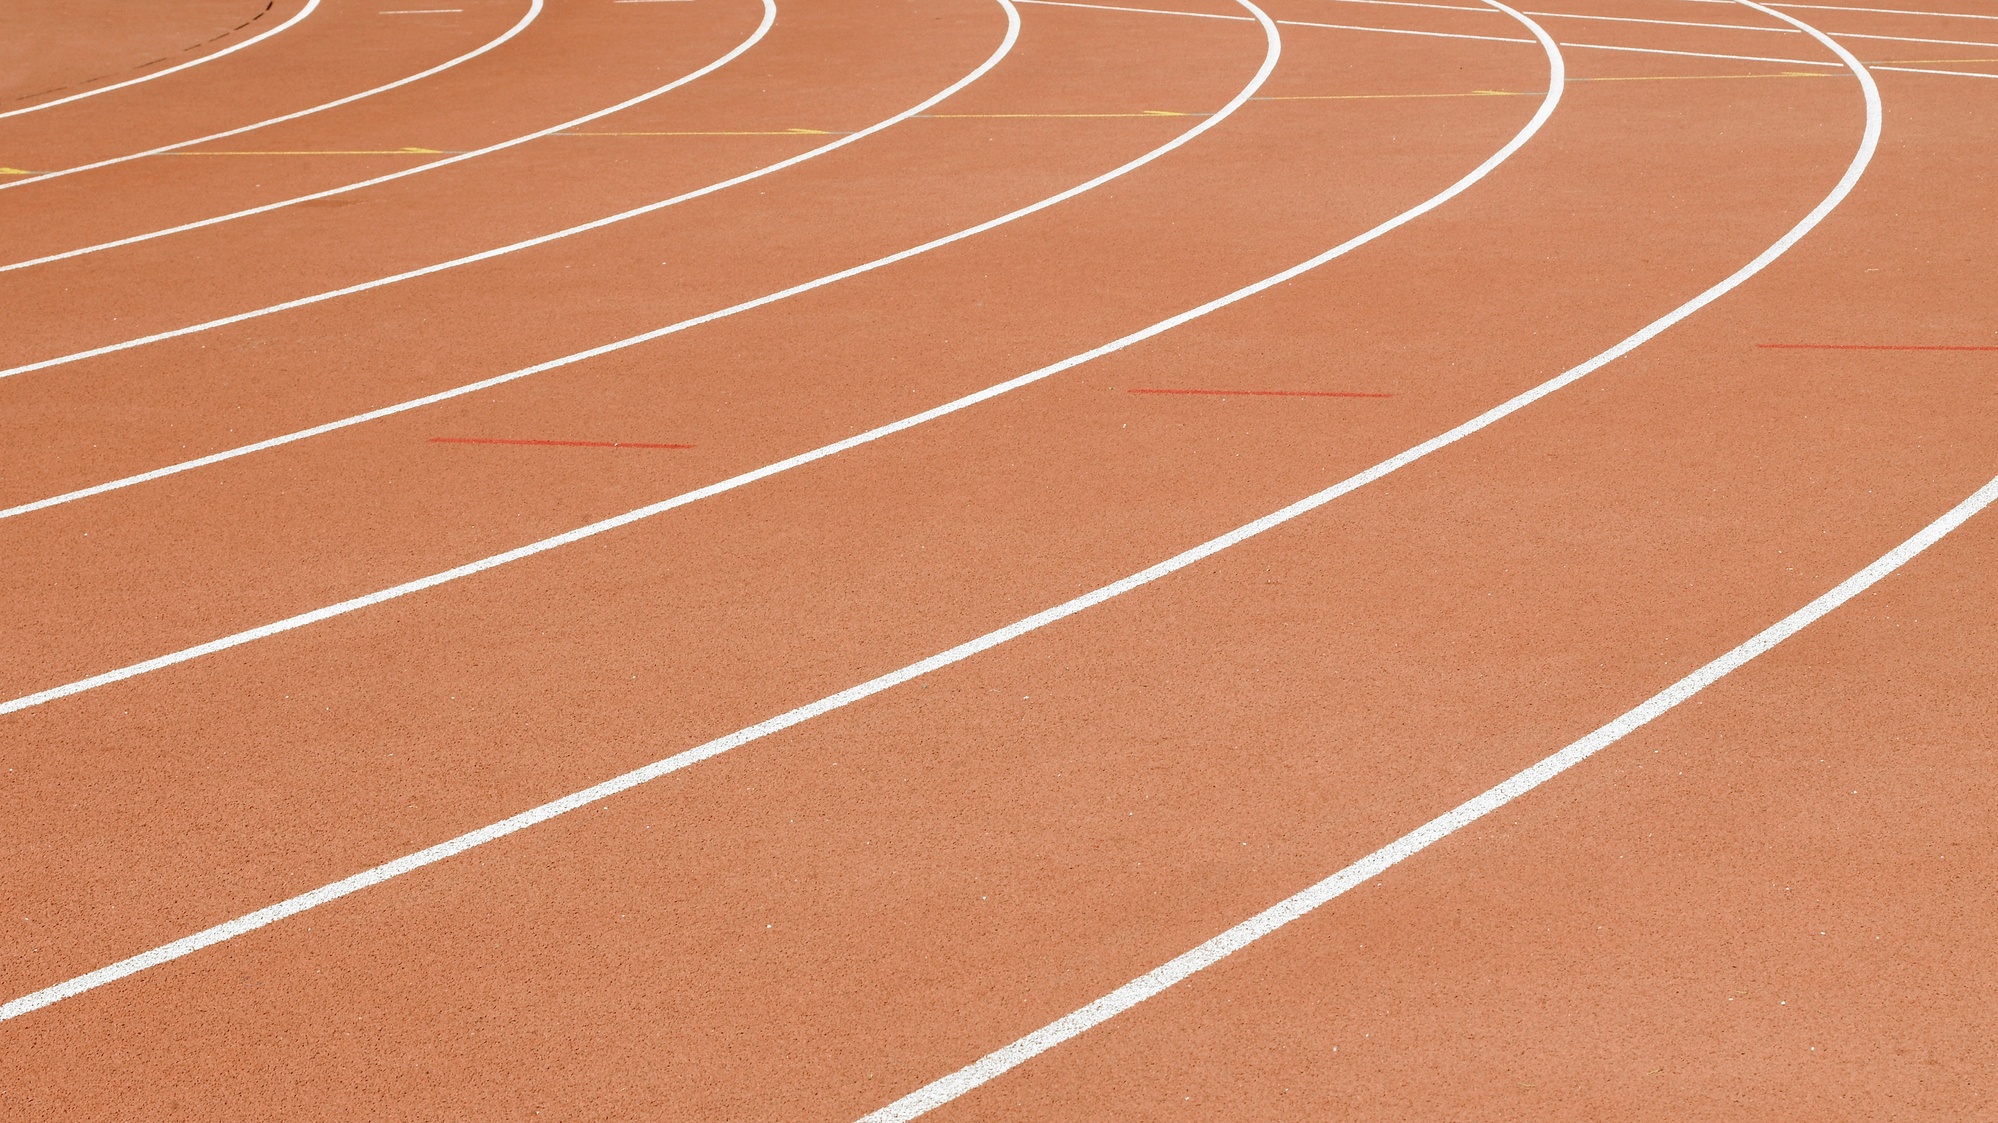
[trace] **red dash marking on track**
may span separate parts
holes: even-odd
[[[1978,352],[1998,351],[1998,345],[1898,345],[1876,344],[1820,344],[1798,343],[1763,343],[1755,346],[1765,349],[1877,350],[1882,351],[1945,351]]]
[[[1216,396],[1294,396],[1350,398],[1391,398],[1394,394],[1375,392],[1283,390],[1243,390],[1156,388],[1129,388],[1126,392],[1136,394],[1201,395]]]
[[[429,440],[436,443],[536,446],[588,447],[597,448],[682,449],[690,449],[696,446],[684,444],[536,439],[512,439],[456,437],[434,437]]]

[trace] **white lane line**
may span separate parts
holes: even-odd
[[[319,7],[320,0],[307,0],[305,6],[287,21],[241,42],[184,63],[111,85],[22,108],[0,112],[0,119],[41,111],[157,79],[223,58],[292,28],[309,16]]]
[[[373,88],[325,103],[239,127],[134,153],[34,175],[27,178],[0,183],[0,192],[57,178],[172,152],[179,149],[240,135],[270,126],[302,118],[353,103],[430,77],[478,57],[513,39],[542,14],[545,0],[530,0],[529,8],[519,21],[498,37],[469,52],[420,72]]]
[[[1779,33],[1789,35],[1804,33],[1795,28],[1713,23],[1558,12],[1530,11],[1525,14],[1537,17],[1643,24],[1663,26]],[[1838,39],[1986,47],[1998,48],[1998,43],[1832,31],[1826,33]],[[1488,8],[1460,8],[1446,5],[1410,4],[1393,0],[1392,6],[1425,7],[1469,12],[1490,13]],[[1690,54],[1697,57],[1748,58],[1734,55],[1706,55],[1695,52],[1672,52],[1650,49],[1649,53]],[[1631,47],[1607,47],[1563,42],[1562,47],[1588,47],[1640,51],[1648,49]],[[1391,0],[1333,0],[1346,3],[1390,4]],[[1734,0],[1711,0],[1718,3],[1732,3]],[[1157,14],[1190,14],[1194,13],[1161,12]],[[1345,26],[1296,24],[1300,26]],[[1873,9],[1837,9],[1859,11]],[[1289,25],[1295,21],[1278,21]]]
[[[698,327],[885,267],[990,230],[1062,203],[1159,159],[1222,123],[1250,100],[1264,84],[1276,63],[1277,40],[1268,40],[1264,62],[1241,91],[1217,111],[1200,119],[1194,127],[1136,158],[1080,184],[997,217],[911,247],[753,299],[549,361],[278,436],[0,510],[0,521],[194,470],[465,396]],[[939,95],[925,104],[933,104],[946,95]]]
[[[774,23],[776,12],[774,0],[760,0],[764,15],[753,33],[724,55],[694,71],[661,86],[592,113],[478,149],[453,154],[445,158],[352,183],[159,230],[0,266],[0,274],[148,241],[371,187],[497,152],[576,127],[653,99],[720,69],[759,43]]]
[[[1156,995],[1298,919],[1541,786],[1617,742],[1825,616],[1903,566],[1998,499],[1998,478],[1993,479],[1957,506],[1836,587],[1584,737],[1307,888],[1073,1012],[890,1105],[864,1117],[859,1123],[904,1123],[954,1099]]]
[[[1927,69],[1884,65],[1873,65],[1871,69],[1878,70],[1957,77],[1992,78],[1998,78],[1998,74],[1960,71]]]
[[[906,1123],[950,1102],[1167,989],[1306,914],[1584,761],[1838,607],[1905,563],[1998,498],[1997,478],[1955,508],[1846,581],[1586,736],[1332,875],[1084,1006],[863,1117],[860,1123]],[[1160,571],[1196,554],[1204,557],[1337,497],[1481,428],[1619,357],[1746,281],[1800,240],[1849,194],[1877,149],[1883,114],[1877,86],[1857,59],[1815,28],[1749,0],[1739,2],[1796,25],[1833,51],[1859,80],[1866,103],[1866,127],[1859,148],[1832,192],[1777,242],[1737,272],[1594,359],[1445,434],[1312,497],[1153,568]],[[1118,584],[1140,583],[1143,573]]]
[[[1924,17],[1987,20],[1998,20],[1998,15],[1917,11],[1836,5],[1778,4],[1771,7],[1787,10],[1854,12]],[[1731,3],[1735,0],[1689,0],[1689,2],[1718,3]]]
[[[1569,19],[1693,28],[1722,29],[1758,32],[1779,33],[1789,35],[1802,33],[1793,28],[1735,24],[1725,24],[1571,13],[1534,11],[1526,13],[1537,17]]]
[[[817,147],[725,180],[662,200],[521,241],[407,271],[223,317],[0,370],[0,379],[36,372],[228,326],[337,299],[529,249],[691,201],[795,166],[865,138],[919,114],[985,73],[1009,50],[1017,36],[1018,15],[1011,0],[996,0],[1007,14],[1009,30],[997,55],[954,84],[911,109]],[[774,0],[765,0],[765,18],[756,35],[705,70],[712,70],[753,44],[768,28],[775,15]],[[699,77],[702,71],[678,80],[681,84]]]
[[[1314,261],[1075,357],[906,418],[657,503],[439,573],[54,688],[0,702],[0,716],[293,630],[453,581],[603,533],[827,457],[957,411],[1149,337],[1294,275],[1319,261]],[[1252,79],[1224,108],[1164,146],[1063,193],[941,239],[715,313],[491,379],[244,449],[250,451],[413,408],[628,347],[698,323],[767,303],[897,261],[1040,210],[1120,176],[1188,142],[1232,115],[1262,87],[1280,59],[1280,34],[1249,0],[1236,0],[1265,23],[1266,56]],[[1019,16],[1009,0],[999,0],[1010,18],[1006,37],[983,66],[898,118],[922,112],[973,82],[1007,54],[1018,37]],[[1366,242],[1439,203],[1447,196],[1438,196],[1328,253],[1326,260]],[[185,468],[175,468],[147,474],[149,479]],[[47,500],[26,506],[36,510],[51,504]],[[1446,195],[1469,185],[1463,180]],[[107,484],[87,491],[101,494]]]
[[[1676,50],[1630,46],[1608,45],[1562,41],[1559,46],[1566,49],[1584,49],[1743,61],[1756,61],[1795,65],[1838,67],[1834,62]],[[1285,25],[1432,37],[1479,40],[1531,44],[1531,39],[1411,30],[1286,20],[1279,22]]]
[[[496,823],[0,1005],[1,1022],[248,932],[514,833],[803,722],[958,661],[1096,602],[1085,597],[844,691]],[[1145,339],[1284,282],[1372,240],[1447,202],[1498,167],[1537,133],[1559,102],[1564,73],[1559,54],[1548,40],[1550,87],[1537,112],[1512,140],[1449,188],[1386,222],[1299,265],[1091,351],[917,415],[715,485],[432,577],[270,626],[287,629],[429,587],[572,542],[851,448],[954,412]],[[1271,45],[1264,72],[1273,68],[1281,43],[1276,24],[1249,0],[1236,0],[1253,13]],[[2,714],[102,683],[89,682],[31,701],[22,698],[0,706]],[[189,651],[189,658],[261,636],[245,634]],[[142,663],[132,674],[155,668]],[[1153,579],[1140,573],[1138,583]]]
[[[1018,2],[1047,6],[1145,14],[1177,15],[1190,17],[1240,21],[1251,21],[1254,17],[1119,6],[1102,4],[1073,2],[1069,0],[1018,0]]]
[[[1306,27],[1410,36],[1478,41],[1532,44],[1534,40],[1527,38],[1482,35],[1278,19],[1279,26]],[[1837,67],[1833,62],[1660,49],[1567,42],[1560,42],[1562,48],[1599,50],[1798,65]],[[1111,6],[1065,0],[1019,0],[1019,2],[1076,8],[1090,8],[1147,14],[1226,19],[1244,18],[1173,10]],[[1458,9],[1474,11],[1489,11],[1489,9]]]

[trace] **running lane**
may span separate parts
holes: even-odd
[[[301,0],[197,0],[187,3],[135,5],[89,0],[56,4],[40,0],[21,0],[0,13],[0,106],[0,115],[37,116],[34,107],[71,99],[85,100],[110,87],[139,80],[143,87],[159,71],[218,54],[279,28],[306,7]]]
[[[91,3],[21,0],[0,11],[0,106],[9,109],[92,85],[133,76],[160,58],[196,53],[209,42],[220,42],[271,26],[266,0],[205,0],[201,2],[135,6],[101,0]]]
[[[190,669],[167,694],[152,679],[64,703],[66,714],[150,724],[152,744],[211,753],[233,744],[291,815],[332,815],[313,839],[257,853],[245,802],[227,804],[234,850],[210,859],[243,889],[278,863],[316,862],[347,820],[397,814],[415,836],[507,785],[508,768],[613,772],[610,758],[645,760],[941,647],[1149,560],[1380,456],[1613,341],[1753,256],[1823,194],[1853,141],[1841,108],[1754,82],[1585,82],[1546,138],[1453,208],[1331,268],[1093,371],[601,544],[464,589],[328,627],[358,640],[345,661],[310,678],[275,645]],[[849,1118],[934,1075],[941,1065],[1183,937],[1267,888],[1232,858],[1245,819],[1287,825],[1301,813],[1292,784],[1325,760],[1304,752],[1273,760],[1259,734],[1316,728],[1326,695],[1297,682],[1285,708],[1252,690],[1213,691],[1213,661],[1275,654],[1301,634],[1313,668],[1337,674],[1338,623],[1390,620],[1423,570],[1403,567],[1322,596],[1230,560],[1222,581],[1203,573],[1096,616],[617,802],[279,928],[20,1019],[44,1047],[142,1050],[148,1014],[171,994],[204,1004],[189,1020],[216,1033],[281,1015],[290,1043],[231,1050],[236,1093],[336,1072],[384,1073],[377,1058],[417,1058],[506,1103],[557,1102],[610,1082],[624,1099],[600,1110]],[[1408,410],[1367,423],[1360,413],[1296,415],[1161,415],[1129,378],[1281,372],[1300,390],[1363,370]],[[200,749],[166,729],[196,678],[268,684],[228,708],[239,729],[311,729],[312,744],[245,741],[209,714]],[[1509,99],[1473,98],[1482,135],[1448,148],[1461,173],[1526,116]],[[386,797],[364,814],[343,782],[301,791],[276,775],[328,769],[343,749],[350,778]],[[1311,630],[1263,617],[1252,646],[1228,620],[1267,597]],[[1284,97],[1355,93],[1306,65]],[[441,729],[480,767],[468,785],[437,749]],[[1260,128],[1326,129],[1288,101]],[[1248,664],[1231,681],[1275,687],[1285,663]],[[365,729],[362,709],[400,714],[404,732]],[[1482,262],[1504,285],[1464,285],[1463,261]],[[576,1065],[517,1064],[527,1041]],[[359,673],[376,689],[368,699],[331,679]],[[1311,242],[1293,261],[1345,235],[1320,228]],[[1347,791],[1320,779],[1313,808]],[[398,640],[453,636],[433,651]],[[111,1083],[63,1094],[114,1097]],[[1518,62],[1513,89],[1540,79]]]
[[[41,172],[140,151],[310,107],[429,68],[497,36],[520,18],[527,0],[479,0],[445,22],[407,22],[379,16],[374,5],[327,3],[280,35],[215,61],[39,112],[0,119],[0,152],[9,166],[29,172]],[[22,185],[0,192],[0,199],[25,198],[49,190],[47,185]],[[31,238],[34,232],[9,230],[12,237]],[[284,13],[277,8],[259,24]]]
[[[9,240],[4,265],[16,265],[324,191],[423,166],[549,128],[642,95],[710,64],[753,34],[765,15],[758,0],[701,0],[700,4],[553,6],[495,49],[428,78],[328,110],[246,133],[0,193],[0,217],[35,224]],[[1,273],[12,292],[33,292],[41,285],[69,285],[81,298],[69,311],[70,323],[92,321],[91,266],[121,277],[156,269],[227,297],[229,288],[204,276],[218,261],[234,265],[312,244],[314,227],[290,228],[291,248],[245,239],[241,228],[259,221],[251,216],[142,244],[139,252],[109,248],[44,278],[52,266],[29,266],[26,273]],[[520,23],[527,0],[488,1],[460,12],[404,17],[382,15],[371,6],[341,9],[342,18],[293,45],[289,66],[339,74],[343,59],[382,39],[425,45],[426,55],[401,60],[401,75],[418,72],[498,38]],[[232,104],[229,117],[199,118],[190,113],[113,142],[85,131],[90,147],[64,146],[75,131],[46,128],[44,151],[9,156],[25,167],[52,169],[196,138],[224,127],[272,117],[267,101],[249,101],[251,114]],[[456,163],[474,178],[500,176],[515,197],[523,194],[519,167],[490,166],[482,155]],[[338,209],[366,196],[354,195],[308,200],[297,207]],[[393,222],[376,209],[347,219],[360,229]],[[342,94],[372,87],[376,81],[354,81]]]
[[[685,224],[674,207],[580,231],[576,228],[766,169],[902,114],[978,70],[1004,41],[1007,16],[995,0],[955,0],[920,19],[902,3],[826,4],[804,0],[786,7],[766,37],[732,62],[637,107],[591,122],[585,136],[555,136],[365,190],[119,250],[0,276],[0,291],[16,291],[32,326],[11,341],[8,360],[41,360],[262,308],[546,237],[556,239],[537,252],[508,251],[469,270],[453,269],[271,319],[109,357],[153,369],[179,367],[178,353],[202,356],[195,377],[234,377],[232,352],[245,341],[282,343],[332,330],[360,345],[369,336],[390,341],[401,365],[415,343],[448,351],[461,340],[487,338],[506,327],[493,312],[499,278],[511,278],[525,303],[559,316],[578,260],[602,276],[638,266],[617,299],[578,302],[610,317],[647,307],[664,259],[650,249],[662,231]],[[754,35],[763,8],[754,3],[722,8],[669,6],[674,18],[720,27],[706,62]],[[108,377],[101,362],[88,371],[64,364],[34,383],[99,382]],[[765,183],[723,189],[710,206],[749,209]],[[416,333],[383,320],[420,310],[435,326]],[[203,281],[167,292],[145,278],[178,273]],[[714,272],[684,259],[672,264],[692,276]],[[806,134],[793,131],[799,119],[824,126]],[[628,16],[594,16],[600,29]],[[562,338],[554,331],[527,333],[529,340]],[[654,74],[644,88],[654,88],[674,75]],[[653,25],[669,18],[646,8]]]
[[[1997,1090],[1982,1056],[1992,976],[1994,840],[1991,725],[1998,524],[1987,510],[1873,589],[1589,762],[1202,975],[935,1115],[935,1119],[1149,1118],[1188,1110],[1219,1117],[1318,1118],[1363,1110],[1412,1116],[1511,1115],[1558,1119],[1977,1117]],[[1615,383],[1522,423],[1516,436],[1382,510],[1377,525],[1406,524],[1408,511],[1453,512],[1460,537],[1494,522],[1545,527],[1543,544],[1515,531],[1502,563],[1427,551],[1466,607],[1451,633],[1341,685],[1370,699],[1370,729],[1271,730],[1285,752],[1340,751],[1388,731],[1415,768],[1432,772],[1501,745],[1510,761],[1344,835],[1309,867],[1293,853],[1327,826],[1303,816],[1256,837],[1264,858],[1196,863],[1205,876],[1265,879],[1265,905],[1330,872],[1607,718],[1838,582],[1998,473],[1987,434],[1998,417],[1990,376],[1998,308],[1971,278],[1998,202],[1977,155],[1987,107],[1953,78],[1883,75],[1889,126],[1880,156],[1846,209],[1758,283],[1682,338],[1655,341]],[[1453,728],[1402,734],[1432,680],[1488,675],[1506,660],[1526,661],[1510,705],[1472,699]],[[1546,729],[1549,706],[1645,663],[1652,672],[1579,720]],[[1531,605],[1543,637],[1491,611],[1509,600]]]

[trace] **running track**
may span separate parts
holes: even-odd
[[[1992,495],[1998,314],[1985,279],[1998,208],[1986,156],[1998,77],[1998,20],[1964,0],[1918,7],[1585,0],[1529,7],[1310,0],[1103,3],[842,0],[740,0],[550,3],[323,3],[280,35],[174,73],[0,121],[0,167],[108,166],[0,192],[10,262],[291,199],[525,135],[697,76],[579,128],[309,203],[3,274],[0,415],[5,550],[0,762],[0,1116],[38,1119],[1683,1118],[1973,1118],[1990,1111],[1998,640]],[[257,5],[182,0],[135,10],[37,4],[6,25],[46,101],[245,21]],[[191,155],[126,156],[323,105]]]

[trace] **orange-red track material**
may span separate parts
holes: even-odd
[[[1998,78],[1876,71],[1885,127],[1868,163],[1863,86],[1824,44],[1752,4],[1567,0],[1542,15],[1314,0],[1067,4],[962,0],[780,0],[768,37],[710,75],[581,129],[340,197],[0,275],[0,368],[30,364],[475,254],[730,179],[888,118],[970,73],[1020,29],[993,69],[922,115],[758,180],[458,268],[0,381],[0,510],[76,491],[580,353],[959,232],[1132,161],[1229,104],[1281,40],[1276,69],[1234,115],[1150,164],[1022,219],[762,307],[486,390],[0,520],[0,703],[136,666],[132,676],[0,713],[0,1003],[35,994],[857,686],[1125,577],[1410,449],[1600,353],[1763,254],[1860,165],[1857,187],[1763,272],[1589,377],[1320,509],[1098,606],[511,835],[0,1020],[0,1120],[856,1120],[1079,1009],[1579,739],[1858,572],[1998,475],[1998,181],[1989,167]],[[1982,513],[1847,604],[1597,756],[1171,989],[936,1106],[930,1119],[1980,1119],[1998,1111],[1998,582],[1998,514]],[[558,2],[512,41],[426,81],[231,140],[224,155],[142,159],[0,193],[0,265],[364,180],[418,154],[470,150],[614,103],[707,64],[758,27],[759,0]],[[0,123],[0,168],[34,171],[103,159],[320,103],[437,65],[510,27],[526,0],[328,1],[293,30],[211,64]],[[216,36],[264,2],[23,3],[0,19],[0,110]],[[975,405],[530,557],[507,551],[763,468],[1094,349],[1310,258],[1432,198],[1505,146],[1549,99],[1550,62],[1525,19],[1560,42],[1567,78],[1545,127],[1460,196],[1283,285]],[[1871,64],[1998,74],[1998,25],[1967,0],[1924,0],[1917,15],[1788,7]],[[150,670],[144,661],[494,558],[471,575]]]

